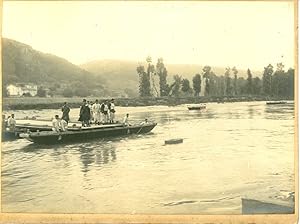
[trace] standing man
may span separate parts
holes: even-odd
[[[130,126],[129,121],[129,114],[127,113],[123,120],[123,125],[126,126]]]
[[[64,105],[62,107],[62,114],[63,112],[62,117],[62,119],[66,121],[68,123],[70,120],[69,116],[70,108],[67,104],[67,102],[64,102]]]
[[[100,105],[98,100],[96,98],[96,100],[92,107],[92,110],[95,124],[98,124],[99,126],[100,122]]]
[[[101,118],[102,118],[101,121],[103,123],[105,123],[104,119],[105,120],[104,112],[105,102],[102,102],[100,106]]]
[[[89,105],[87,104],[86,99],[83,99],[83,103],[81,107],[80,108],[79,121],[83,122],[82,123],[82,126],[89,126],[90,119],[91,117]]]
[[[115,115],[115,108],[114,99],[112,99],[109,105],[110,117],[110,123],[114,123]]]
[[[16,126],[16,122],[14,118],[14,114],[12,114],[8,119],[7,124],[10,131],[14,131]]]
[[[109,112],[108,101],[106,100],[104,104],[104,108],[103,109],[104,113],[103,111],[104,117],[104,123],[108,123],[109,119]]]

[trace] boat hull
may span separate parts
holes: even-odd
[[[139,125],[124,127],[98,128],[92,129],[86,129],[75,131],[68,131],[59,133],[51,131],[47,131],[25,134],[20,137],[24,137],[29,140],[35,143],[42,144],[56,144],[74,142],[81,141],[85,141],[89,139],[93,139],[118,136],[122,135],[139,134],[148,133],[156,126],[156,122],[152,124],[143,125]]]

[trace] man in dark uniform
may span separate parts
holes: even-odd
[[[85,99],[83,99],[83,103],[81,107],[80,108],[79,122],[80,121],[82,122],[82,126],[88,126],[90,125],[90,121],[89,123],[91,117],[89,105],[87,103]]]
[[[62,119],[66,121],[68,123],[70,119],[69,116],[70,108],[67,104],[67,102],[64,102],[64,104],[62,108],[62,114],[63,112],[62,117]]]

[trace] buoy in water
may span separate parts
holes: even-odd
[[[183,139],[181,138],[175,138],[177,139],[173,139],[165,140],[165,144],[178,144],[183,143]]]

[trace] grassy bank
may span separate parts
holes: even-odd
[[[274,97],[258,96],[249,96],[227,97],[214,97],[211,96],[207,97],[176,97],[146,98],[123,98],[115,99],[116,106],[148,106],[159,105],[174,106],[182,104],[207,103],[210,102],[236,102],[259,101],[284,100],[288,100],[285,98]],[[16,98],[3,98],[3,110],[19,110],[42,109],[56,109],[61,107],[64,102],[68,102],[71,108],[81,107],[82,98],[65,98],[55,97],[51,98],[29,97],[20,97]],[[95,97],[91,98],[87,98],[88,101],[93,101],[96,99]],[[100,100],[104,100],[105,99],[97,98]]]

